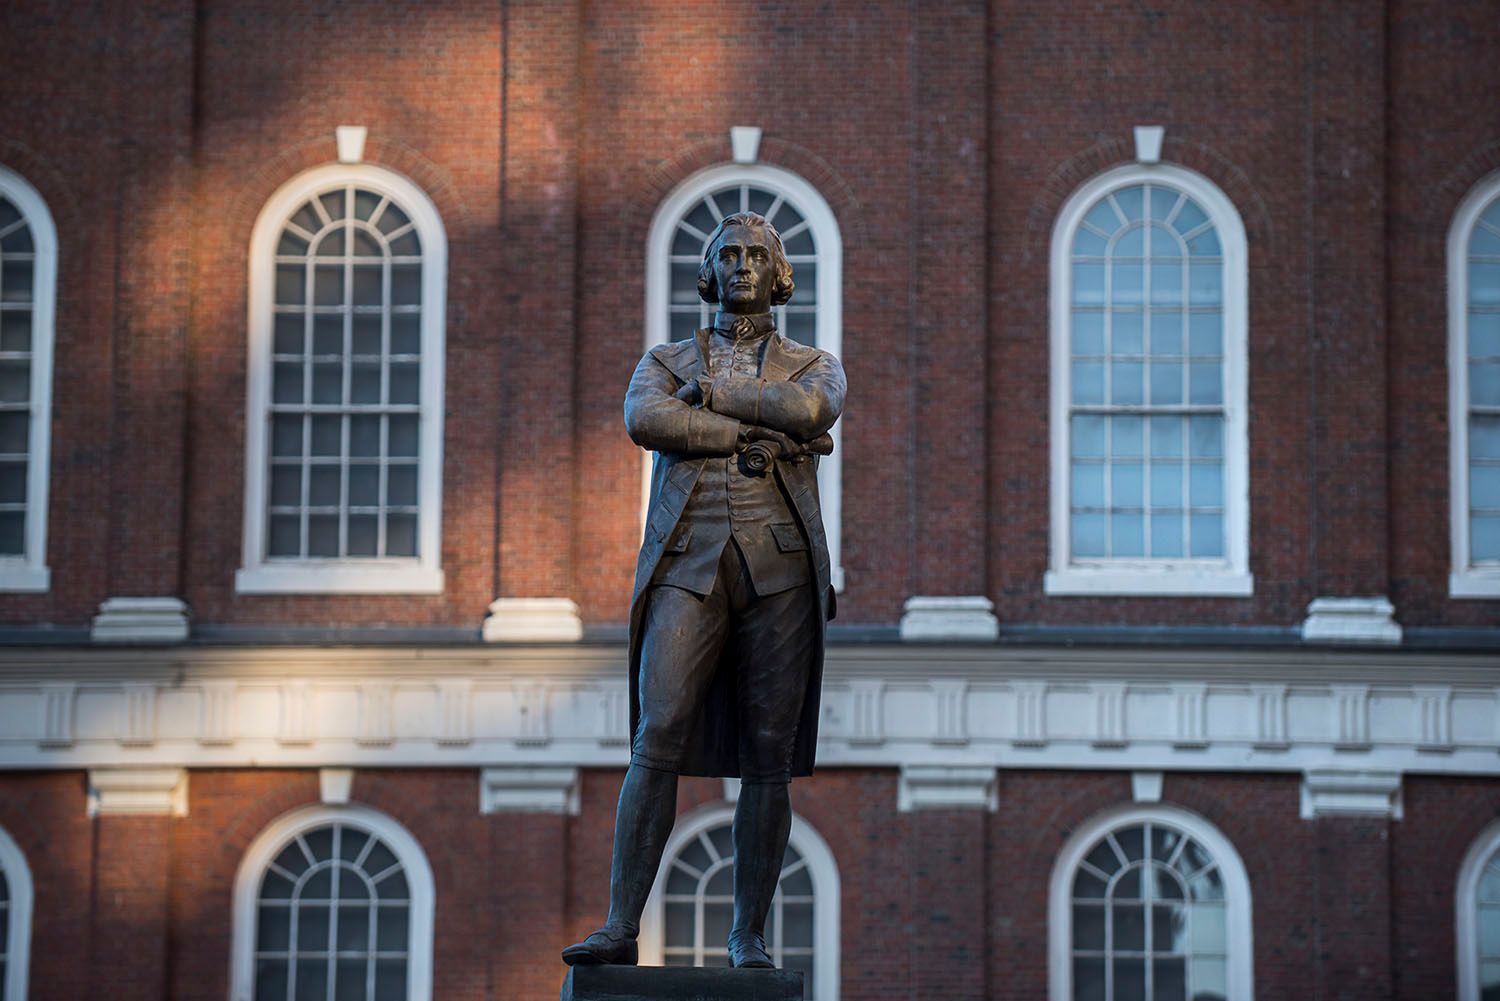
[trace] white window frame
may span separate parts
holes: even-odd
[[[840,879],[835,858],[828,844],[808,822],[793,813],[788,845],[801,855],[812,883],[814,900],[813,933],[813,954],[815,958],[814,993],[821,1001],[838,1001],[840,980]],[[732,823],[735,806],[729,803],[711,803],[679,817],[663,851],[660,869],[643,913],[638,943],[641,965],[662,965],[664,953],[664,899],[666,876],[670,861],[701,834],[713,828]]]
[[[293,838],[318,827],[335,823],[355,827],[377,837],[389,847],[403,867],[410,894],[407,994],[406,1001],[432,1001],[435,882],[429,861],[414,836],[393,818],[366,806],[354,804],[336,806],[315,804],[293,810],[276,819],[257,836],[245,853],[236,876],[233,894],[230,1001],[250,1001],[254,996],[255,964],[254,957],[259,890],[268,866]]]
[[[1227,196],[1207,178],[1185,168],[1166,164],[1129,164],[1103,172],[1078,188],[1060,210],[1052,234],[1050,266],[1051,437],[1051,501],[1050,566],[1044,577],[1044,593],[1051,595],[1190,596],[1251,596],[1254,590],[1249,565],[1248,418],[1247,383],[1248,282],[1246,237],[1243,221]],[[1147,182],[1181,190],[1205,211],[1216,228],[1223,258],[1224,386],[1224,507],[1226,550],[1223,568],[1204,568],[1202,561],[1163,559],[1074,561],[1071,556],[1070,513],[1071,292],[1073,239],[1084,217],[1097,201],[1115,190]]]
[[[1086,854],[1107,832],[1137,824],[1150,823],[1174,827],[1196,840],[1212,855],[1225,885],[1228,1001],[1253,1001],[1253,965],[1252,907],[1250,883],[1242,861],[1229,840],[1205,819],[1180,807],[1164,804],[1124,804],[1098,813],[1075,829],[1057,856],[1050,880],[1048,922],[1049,960],[1049,1001],[1072,1001],[1072,885],[1079,866]]]
[[[1500,566],[1476,568],[1470,562],[1469,446],[1468,435],[1469,384],[1467,359],[1468,345],[1468,247],[1475,224],[1486,208],[1500,196],[1500,170],[1479,181],[1459,205],[1450,228],[1447,245],[1448,279],[1448,336],[1451,570],[1448,591],[1452,598],[1500,598]]]
[[[31,419],[29,425],[25,542],[24,557],[0,557],[0,592],[47,592],[50,588],[50,570],[46,562],[50,461],[51,396],[55,334],[55,309],[58,247],[55,224],[41,194],[20,175],[0,166],[0,195],[10,200],[21,213],[31,231],[34,246],[31,365],[30,378]]]
[[[678,221],[712,190],[733,184],[752,184],[784,197],[802,214],[812,232],[818,267],[815,289],[815,326],[817,347],[841,358],[842,350],[842,242],[837,220],[827,201],[809,182],[791,171],[773,165],[728,163],[706,167],[684,180],[660,203],[651,223],[646,250],[646,281],[645,350],[666,342],[670,339],[671,248]],[[819,498],[828,545],[832,583],[836,591],[844,590],[844,571],[841,559],[842,491],[842,419],[830,429],[835,451],[818,462]],[[644,464],[642,491],[642,527],[649,494],[650,460],[648,455]]]
[[[441,541],[447,242],[441,217],[429,196],[409,179],[386,168],[363,164],[327,164],[307,170],[288,181],[271,196],[254,224],[250,246],[243,565],[235,574],[237,593],[437,594],[442,592]],[[283,226],[298,207],[320,191],[338,185],[356,185],[390,198],[412,219],[422,247],[421,349],[417,557],[267,559],[265,555],[268,425],[272,372],[271,357],[274,311],[275,249]]]
[[[1500,848],[1500,821],[1489,824],[1474,841],[1465,855],[1459,869],[1455,899],[1455,929],[1456,937],[1458,1001],[1482,1001],[1479,979],[1479,949],[1477,911],[1477,894],[1479,881],[1488,861]]]
[[[34,890],[32,876],[23,854],[14,840],[4,829],[0,827],[0,866],[8,883],[10,906],[4,998],[23,1001],[27,997]]]

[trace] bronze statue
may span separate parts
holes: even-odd
[[[832,451],[828,432],[842,411],[847,386],[840,362],[830,354],[786,339],[776,329],[770,307],[787,302],[795,288],[780,238],[769,222],[753,212],[723,218],[708,241],[698,279],[700,297],[721,307],[712,326],[688,340],[653,347],[636,366],[625,399],[625,424],[632,439],[654,455],[649,514],[638,562],[630,620],[631,761],[619,799],[613,849],[609,915],[605,926],[561,954],[568,964],[636,964],[639,921],[675,819],[678,775],[739,776],[742,784],[734,819],[734,917],[727,950],[734,967],[773,967],[762,934],[777,885],[790,827],[789,780],[813,770],[826,621],[835,614],[829,559],[817,493],[816,456]]]

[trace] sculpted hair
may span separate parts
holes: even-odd
[[[732,213],[725,217],[712,232],[706,246],[697,281],[698,294],[703,301],[710,303],[719,303],[720,297],[713,267],[713,261],[720,241],[726,229],[732,226],[759,227],[768,235],[776,278],[771,300],[773,305],[781,305],[789,301],[795,289],[792,277],[792,268],[786,257],[780,235],[769,221],[755,212]]]

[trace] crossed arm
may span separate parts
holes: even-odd
[[[632,440],[646,449],[692,455],[732,455],[745,440],[774,437],[757,433],[766,429],[788,437],[795,447],[803,446],[829,431],[843,408],[847,382],[837,358],[825,353],[792,380],[782,381],[731,377],[711,381],[704,378],[683,388],[667,369],[649,353],[638,363],[625,398],[625,423]]]

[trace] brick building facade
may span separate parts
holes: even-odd
[[[1492,998],[1500,988],[1500,118],[1500,12],[1485,0],[1251,4],[775,3],[734,10],[661,3],[26,3],[0,13],[0,422],[0,838],[4,999],[538,999],[558,988],[557,949],[588,931],[604,910],[614,803],[626,760],[625,620],[642,526],[643,459],[619,419],[623,389],[642,351],[700,317],[689,283],[696,215],[734,197],[782,214],[799,286],[782,326],[840,355],[852,391],[821,479],[840,592],[830,635],[818,774],[792,789],[805,893],[785,876],[777,947],[821,1001],[896,998]],[[387,849],[404,890],[368,907],[369,942],[340,946],[337,926],[275,947],[272,859],[287,845],[349,874]],[[713,961],[714,896],[706,882],[653,900],[643,945],[656,962]],[[734,785],[685,781],[680,857],[717,845]]]

